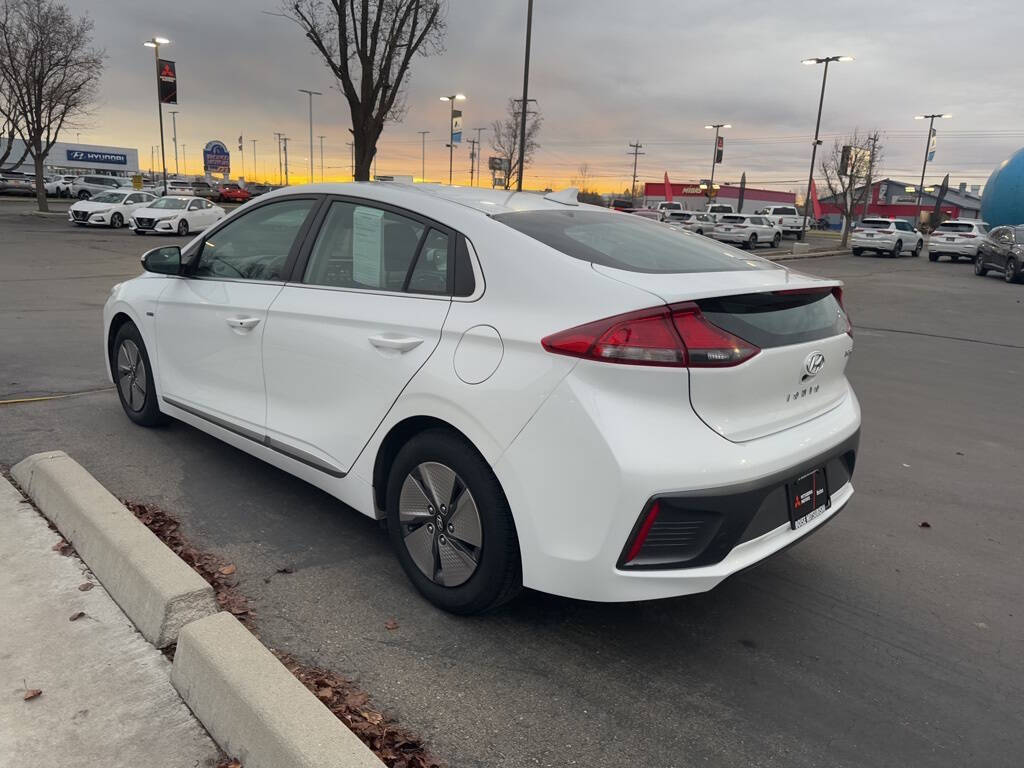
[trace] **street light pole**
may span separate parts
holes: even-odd
[[[632,185],[630,190],[631,194],[631,203],[635,208],[637,165],[638,156],[646,153],[640,151],[643,146],[638,140],[635,142],[628,145],[632,151],[634,160],[633,167]]]
[[[927,115],[917,115],[913,118],[918,120],[929,119],[929,128],[926,139],[925,150],[920,182],[918,189],[915,216],[915,224],[920,225],[921,211],[921,203],[924,186],[924,182],[930,151],[931,140],[935,118],[944,119],[952,118],[951,114],[936,113]]]
[[[484,127],[478,127],[474,129],[477,133],[477,148],[478,146],[476,165],[476,183],[478,186],[481,168],[480,167],[480,153],[479,148],[481,145],[481,133],[488,129]]]
[[[166,38],[155,36],[143,44],[147,47],[154,48],[156,83],[158,99],[158,109],[160,132],[160,141],[163,177],[163,193],[167,194],[167,178],[164,142],[163,117],[162,104],[160,97],[159,46],[168,44],[171,42]]]
[[[255,182],[258,172],[257,166],[256,151],[256,147],[257,139],[250,139],[253,146],[253,179]]]
[[[288,163],[288,145],[289,137],[282,136],[281,141],[283,145],[284,171],[284,186],[290,186]]]
[[[179,112],[176,110],[172,110],[168,112],[172,117],[172,143],[174,147],[175,155],[175,175],[179,175],[178,158],[178,148],[176,132],[176,116]]]
[[[817,116],[808,181],[800,239],[804,238],[806,231],[808,214],[811,203],[811,187],[813,183],[813,178],[817,147],[821,143],[819,139],[822,111],[829,64],[833,62],[846,61],[852,61],[854,57],[850,56],[830,56],[805,59],[801,63],[805,65],[824,64],[824,69]]]
[[[431,132],[429,131],[417,131],[421,136],[422,147],[421,154],[421,181],[425,181],[425,140],[426,136]]]
[[[324,146],[323,142],[326,137],[323,134],[318,136],[320,143],[320,155],[321,177],[321,183],[325,182],[324,167]]]
[[[457,100],[461,101],[466,99],[465,95],[461,94],[452,94],[454,95],[440,97],[440,100],[449,102],[450,106],[449,133],[450,134],[448,146],[449,150],[449,185],[452,185],[453,179],[453,161],[454,139],[454,102]]]
[[[297,89],[300,92],[308,94],[309,100],[309,157],[310,183],[314,183],[314,157],[313,134],[313,111],[312,100],[314,95],[321,95],[323,93],[306,89]]]
[[[522,191],[525,161],[528,103],[528,87],[531,43],[533,0],[528,0],[525,48],[522,105],[520,120],[519,153],[519,169],[517,183],[517,191]]]
[[[279,186],[283,186],[283,168],[281,156],[281,140],[284,134],[277,132],[273,132],[276,138],[279,163]]]
[[[728,129],[732,127],[731,124],[718,124],[704,125],[705,129],[715,129],[715,135],[713,148],[712,165],[709,183],[709,200],[713,193],[713,184],[717,160],[719,133],[720,129]]]

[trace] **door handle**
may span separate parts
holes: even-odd
[[[420,345],[424,341],[420,337],[377,335],[369,337],[369,342],[374,346],[380,349],[395,350],[403,353],[411,350]]]
[[[260,323],[260,318],[254,317],[245,317],[241,318],[237,317],[229,317],[224,320],[232,329],[250,330]]]

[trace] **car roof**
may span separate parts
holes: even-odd
[[[445,185],[432,183],[374,182],[330,182],[278,188],[260,198],[265,201],[277,196],[307,193],[349,195],[390,202],[415,210],[418,203],[426,198],[447,203],[490,216],[503,213],[545,210],[557,210],[562,211],[574,209],[607,211],[609,209],[582,203],[565,203],[550,199],[556,194],[560,196],[567,194],[569,190],[544,195],[539,193]]]

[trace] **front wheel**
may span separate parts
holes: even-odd
[[[179,221],[177,228],[177,234],[180,236],[186,236],[189,231],[189,224],[184,218]]]
[[[1004,280],[1008,283],[1015,283],[1018,279],[1018,266],[1015,258],[1011,257],[1007,260],[1004,272]]]
[[[77,196],[79,200],[88,200],[91,195],[87,190],[81,190]]]
[[[167,422],[167,417],[161,413],[158,406],[150,360],[139,329],[129,320],[120,327],[114,341],[111,357],[111,368],[120,402],[127,416],[135,423],[144,426],[155,426]]]
[[[977,276],[985,276],[989,270],[984,265],[983,258],[981,254],[975,257],[974,266],[974,271]]]
[[[778,248],[781,242],[782,237],[780,233],[775,233],[775,234],[772,240],[772,248]]]
[[[386,501],[389,536],[401,566],[420,593],[438,607],[455,614],[475,614],[493,609],[513,598],[521,588],[521,560],[515,527],[506,497],[489,465],[470,444],[448,430],[429,430],[412,438],[397,454],[389,476]]]
[[[111,217],[110,222],[110,226],[115,229],[120,229],[124,224],[123,216],[119,213],[114,213]]]

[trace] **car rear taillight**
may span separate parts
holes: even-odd
[[[853,333],[852,323],[849,314],[845,308],[843,301],[843,291],[842,287],[836,286],[831,291],[836,300],[843,312],[846,323],[846,332],[852,339]]]
[[[746,341],[708,322],[696,304],[686,302],[666,307],[658,307],[611,317],[554,334],[542,339],[542,345],[549,352],[605,362],[638,365],[678,367],[727,367],[737,365],[756,355],[760,349]]]
[[[975,234],[959,233],[959,236],[963,238],[973,239],[977,237]]]

